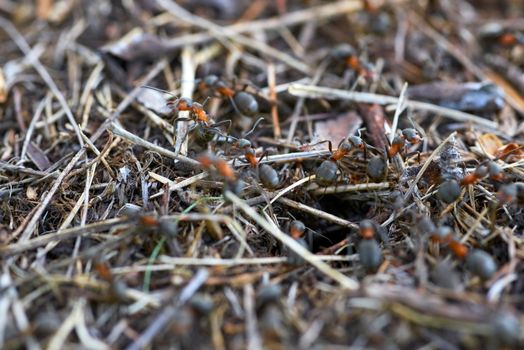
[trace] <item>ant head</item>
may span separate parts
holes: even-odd
[[[296,239],[302,236],[304,233],[306,229],[305,225],[302,221],[296,220],[295,220],[291,222],[289,226],[289,232],[292,237]]]
[[[405,143],[405,138],[404,138],[400,136],[395,136],[395,137],[392,142],[392,146],[396,146],[402,148],[400,147],[404,147]]]
[[[416,129],[412,128],[407,128],[403,130],[402,131],[402,136],[411,143],[414,144],[418,144],[422,139],[420,136],[420,135]]]
[[[503,170],[497,163],[493,161],[489,161],[487,164],[488,172],[491,178],[498,178],[502,175],[503,171]]]
[[[475,173],[476,176],[480,178],[480,177],[484,177],[488,175],[488,168],[486,165],[482,164],[480,164],[476,169],[474,173]]]
[[[251,148],[252,144],[250,143],[252,142],[247,139],[243,138],[237,140],[238,144],[238,147],[241,149],[246,149]],[[254,154],[254,151],[253,152]]]
[[[348,56],[352,56],[356,54],[355,50],[351,45],[347,44],[340,44],[332,49],[331,52],[331,56],[337,59],[344,59],[348,57]]]
[[[504,204],[507,203],[512,203],[517,198],[518,194],[518,188],[517,184],[513,183],[509,184],[507,184],[500,186],[499,190],[497,193],[497,198],[499,202]]]
[[[376,229],[376,225],[375,224],[372,220],[366,219],[367,220],[362,220],[359,225],[359,230],[360,234],[363,239],[371,239],[374,237]]]
[[[206,86],[215,86],[219,81],[220,80],[218,76],[211,74],[212,75],[208,75],[203,78],[202,81]]]
[[[444,225],[443,225],[441,226],[440,226],[436,229],[435,234],[438,239],[440,242],[444,242],[447,238],[452,237],[454,232],[452,228],[448,226]]]
[[[366,219],[364,220],[362,220],[359,224],[359,228],[360,230],[367,229],[375,229],[375,224],[372,220]]]
[[[344,141],[339,145],[338,150],[339,152],[348,153],[351,151],[352,147],[350,143]]]
[[[348,141],[352,146],[357,148],[360,149],[364,149],[365,145],[365,144],[361,137],[354,135],[348,137]]]

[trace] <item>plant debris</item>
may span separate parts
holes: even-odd
[[[478,0],[437,1],[372,0],[302,1],[158,0],[128,1],[0,1],[0,187],[0,349],[39,348],[140,349],[423,348],[524,348],[524,264],[524,89],[524,5],[515,0],[493,2]]]

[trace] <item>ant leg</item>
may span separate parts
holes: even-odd
[[[174,119],[173,122],[184,121],[191,121],[194,119],[182,117],[178,117]]]
[[[228,97],[228,98],[234,109],[237,114],[242,117],[245,117],[244,114],[243,115],[234,101],[234,100],[232,97]]]
[[[259,164],[263,159],[265,155],[268,161],[269,160],[268,156],[268,152],[266,149],[266,152],[265,150],[259,159],[258,162]]]
[[[229,133],[229,131],[232,125],[232,121],[228,119],[229,120],[224,120],[210,125],[210,127],[216,127],[221,125],[228,124],[228,126],[226,130],[227,133]]]
[[[264,121],[264,119],[262,116],[261,118],[257,119],[253,125],[253,126],[247,133],[243,135],[243,138],[245,138],[251,134],[262,121]]]

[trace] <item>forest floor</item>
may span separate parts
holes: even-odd
[[[76,0],[0,1],[0,337],[0,348],[179,349],[438,349],[523,348],[524,325],[524,87],[524,6],[520,0],[333,1],[265,0],[142,0],[138,1]]]

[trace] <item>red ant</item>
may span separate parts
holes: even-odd
[[[259,108],[258,103],[254,96],[244,91],[237,91],[228,85],[216,75],[209,75],[198,81],[198,86],[199,90],[211,89],[218,95],[228,99],[238,114],[251,116],[259,112]]]
[[[366,146],[363,140],[357,136],[352,136],[345,140],[341,141],[336,151],[333,153],[331,141],[328,141],[329,149],[332,155],[329,159],[323,161],[317,169],[315,181],[321,186],[328,186],[334,183],[338,177],[337,174],[338,167],[337,162],[346,156],[349,155],[354,148],[363,150],[366,155]]]
[[[379,245],[375,238],[376,230],[376,225],[373,221],[369,220],[362,220],[359,225],[359,233],[362,239],[359,243],[358,248],[359,258],[362,265],[366,270],[371,271],[375,271],[379,266],[382,260],[381,250]]]
[[[207,113],[204,108],[205,102],[202,104],[196,102],[189,98],[182,97],[180,98],[165,90],[150,86],[143,86],[143,88],[147,88],[171,95],[166,104],[170,108],[173,113],[179,111],[185,111],[190,112],[190,118],[183,118],[177,117],[174,121],[178,121],[191,120],[195,122],[195,124],[190,131],[191,131],[198,127],[204,127],[207,129],[211,129],[223,124],[227,124],[231,125],[231,120],[226,120],[215,123]]]
[[[279,185],[280,181],[277,171],[267,164],[260,164],[260,163],[264,156],[268,156],[266,151],[257,159],[256,152],[251,143],[246,137],[253,132],[260,122],[262,122],[264,118],[259,118],[254,124],[251,130],[248,131],[243,137],[239,139],[232,136],[226,136],[222,135],[222,139],[219,141],[230,143],[242,151],[246,160],[252,167],[257,169],[259,179],[265,187],[271,189],[275,188]]]
[[[504,174],[502,169],[496,162],[492,161],[488,161],[487,163],[485,162],[478,165],[474,172],[463,177],[463,178],[460,182],[461,186],[473,185],[478,183],[484,178],[489,176],[489,178],[495,181],[502,181],[504,178]]]
[[[205,153],[197,157],[197,159],[201,165],[204,170],[216,170],[218,174],[225,178],[227,180],[234,183],[237,179],[236,175],[232,167],[228,163],[227,161],[221,158],[211,154]]]
[[[467,269],[484,280],[489,280],[497,270],[497,265],[491,256],[487,253],[481,250],[475,249],[471,250],[461,242],[454,238],[452,228],[445,226],[441,226],[430,237],[432,241],[442,244],[447,244],[447,245],[455,257],[465,261]]]
[[[497,182],[502,182],[504,179],[504,174],[502,168],[494,161],[489,161],[486,163],[482,163],[478,165],[474,172],[466,175],[459,181],[452,179],[447,179],[440,184],[437,194],[440,199],[446,203],[450,204],[454,202],[459,198],[461,191],[461,187],[478,184],[477,183],[489,176],[490,179]]]
[[[346,44],[342,44],[335,48],[332,52],[333,57],[343,60],[346,66],[350,69],[354,71],[359,75],[363,76],[366,78],[373,78],[373,72],[361,61],[356,52],[354,48]]]
[[[391,145],[387,152],[390,159],[396,155],[400,153],[400,152],[405,146],[406,141],[414,145],[419,144],[422,140],[421,136],[416,129],[412,128],[407,128],[401,131],[401,135],[396,136],[393,140]]]

